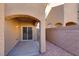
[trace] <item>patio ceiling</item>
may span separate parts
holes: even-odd
[[[38,22],[40,21],[36,18],[32,16],[26,15],[17,15],[12,19],[15,19],[19,21],[26,22]]]
[[[32,16],[26,15],[11,15],[13,16],[9,16],[6,18],[16,20],[20,22],[27,22],[31,23],[35,25],[35,23],[41,22],[38,20],[38,19]]]

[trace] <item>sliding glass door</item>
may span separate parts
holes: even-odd
[[[32,27],[23,27],[23,40],[32,40]]]

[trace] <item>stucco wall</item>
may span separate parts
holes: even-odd
[[[44,17],[45,17],[44,9],[45,11],[46,4],[41,3],[37,4],[39,3],[6,3],[5,5],[6,11],[5,9],[5,14],[6,16],[11,15],[21,14],[28,15],[38,18],[40,20]]]
[[[59,5],[61,6],[52,7],[52,8],[49,14],[48,13],[48,17],[46,19],[46,27],[49,28],[55,27],[55,24],[60,22],[61,23],[63,24],[64,22],[64,5]]]
[[[78,23],[78,14],[77,10],[78,12],[78,7],[77,3],[65,3],[64,6],[64,25],[68,22],[74,22]]]
[[[70,26],[72,27],[67,27],[55,28],[51,28],[47,29],[46,34],[47,40],[48,40],[53,43],[64,49],[69,52],[75,55],[79,55],[79,26]]]
[[[51,27],[49,28],[55,27],[55,24],[59,22],[63,24],[64,27],[67,22],[76,22],[78,25],[78,20],[79,22],[78,17],[78,12],[77,12],[79,8],[78,9],[79,5],[76,3],[66,3],[63,5],[57,6],[52,8],[46,20],[46,24],[47,28]]]
[[[0,56],[3,55],[4,55],[4,4],[0,4]]]
[[[19,34],[20,30],[19,31],[20,28],[16,26],[19,26],[17,21],[11,19],[9,20],[6,19],[5,22],[5,55],[9,54],[7,53],[10,52],[11,49],[16,45],[19,40],[19,36],[20,32]]]

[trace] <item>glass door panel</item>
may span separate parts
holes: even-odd
[[[23,27],[23,40],[32,40],[32,27]]]
[[[32,40],[32,27],[28,27],[28,40]]]
[[[27,40],[28,39],[27,34],[28,36],[27,31],[27,27],[23,27],[23,40]]]

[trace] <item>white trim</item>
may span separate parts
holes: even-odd
[[[21,26],[21,41],[30,41],[34,40],[33,37],[33,26]],[[23,40],[23,27],[32,27],[32,40]],[[27,36],[28,36],[28,35],[27,34]]]

